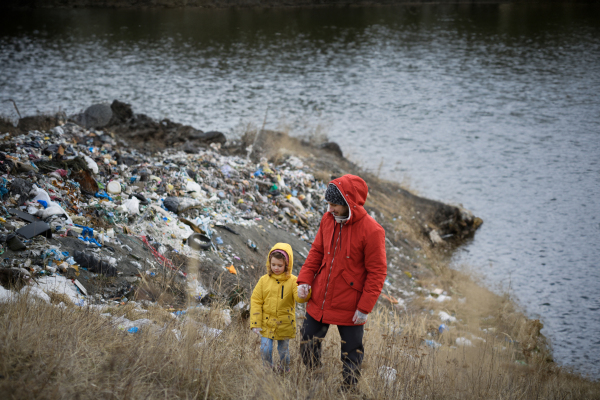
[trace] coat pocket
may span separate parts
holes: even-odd
[[[323,260],[320,267],[315,275],[312,286],[313,295],[312,296],[312,300],[318,299],[322,299],[324,294],[328,272],[326,267],[327,261]]]
[[[315,274],[313,279],[316,279],[322,271],[326,265],[327,264],[327,260],[324,258],[322,261],[321,265]]]
[[[363,286],[363,282],[350,274],[348,271],[343,271],[341,275],[336,280],[334,295],[331,304],[333,308],[352,311],[356,310],[359,301],[362,294]]]

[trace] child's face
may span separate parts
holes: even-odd
[[[286,265],[285,260],[272,257],[270,263],[272,272],[276,275],[282,274],[285,270]]]

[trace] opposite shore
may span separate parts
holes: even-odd
[[[398,5],[419,6],[429,4],[462,4],[466,5],[487,4],[540,3],[535,0],[425,0],[99,0],[5,0],[0,8],[24,9],[49,8],[114,8],[129,9],[166,8],[232,8],[236,7],[249,8],[274,7],[304,7],[327,6],[363,6],[386,5]],[[550,3],[566,3],[593,4],[596,2],[589,0],[575,0],[567,1],[557,0]]]

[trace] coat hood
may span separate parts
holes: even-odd
[[[368,187],[365,181],[361,178],[354,175],[348,174],[329,182],[329,184],[335,185],[338,189],[348,204],[350,211],[350,218],[346,224],[351,224],[356,222],[366,215],[367,213],[363,206],[365,204],[368,194]]]
[[[281,250],[285,251],[288,255],[289,259],[288,267],[286,272],[286,276],[288,279],[291,275],[293,266],[293,251],[291,245],[284,243],[277,243],[272,247],[267,256],[266,266],[268,275],[271,276],[272,272],[270,268],[270,264],[271,254],[274,250]]]

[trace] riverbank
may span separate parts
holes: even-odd
[[[16,397],[96,397],[99,392],[118,397],[201,396],[208,398],[285,398],[310,397],[337,398],[339,336],[330,334],[326,342],[326,369],[318,380],[296,362],[291,376],[279,378],[257,365],[258,342],[246,327],[248,293],[263,272],[264,250],[277,240],[292,243],[298,272],[324,209],[321,201],[326,183],[334,176],[350,173],[361,175],[369,183],[370,192],[366,208],[386,230],[389,271],[386,286],[368,326],[366,359],[361,392],[369,398],[442,396],[454,398],[499,397],[595,398],[599,386],[564,372],[553,363],[538,321],[527,320],[507,296],[498,296],[475,284],[467,275],[447,268],[450,253],[472,235],[483,222],[464,209],[417,197],[394,183],[380,180],[345,159],[335,143],[317,145],[273,131],[247,131],[241,140],[226,141],[223,135],[167,121],[155,121],[130,109],[126,104],[115,102],[109,112],[105,106],[75,117],[69,123],[64,115],[21,119],[17,129],[3,124],[0,149],[3,153],[8,200],[2,199],[7,208],[25,205],[29,193],[17,193],[16,179],[35,181],[64,212],[80,225],[94,228],[92,238],[70,234],[70,229],[51,215],[46,221],[53,229],[53,237],[21,238],[25,249],[4,248],[2,276],[10,278],[0,309],[3,339],[0,391]],[[68,259],[77,250],[107,262],[100,271]],[[2,229],[12,232],[27,224],[6,209]],[[194,232],[209,238],[210,247],[195,249],[189,239]],[[118,193],[105,193],[111,181],[119,183]],[[271,383],[273,393],[264,393],[264,381]],[[90,115],[106,117],[97,128],[98,119],[91,121]],[[26,211],[46,211],[39,205]],[[53,282],[65,282],[61,292]],[[137,214],[129,208],[137,202]]]

